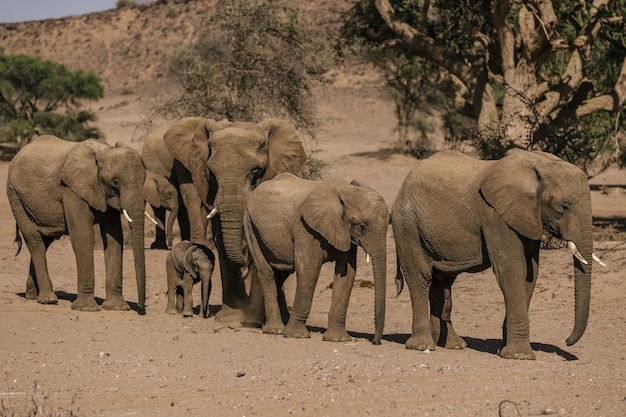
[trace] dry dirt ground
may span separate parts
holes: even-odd
[[[535,361],[504,360],[496,356],[504,311],[502,296],[491,272],[460,276],[455,285],[453,323],[469,346],[460,352],[441,349],[427,353],[406,350],[404,344],[412,328],[408,290],[396,298],[393,280],[396,269],[392,234],[388,234],[388,290],[385,335],[381,347],[368,342],[373,333],[373,289],[357,285],[363,280],[372,280],[371,270],[360,256],[357,280],[349,306],[347,327],[354,339],[348,343],[322,342],[331,295],[332,267],[325,266],[318,284],[309,321],[311,339],[295,340],[261,334],[259,330],[219,324],[212,318],[166,316],[165,251],[147,250],[147,315],[139,316],[135,311],[84,313],[69,309],[77,288],[74,257],[68,238],[53,244],[49,251],[49,269],[60,301],[58,305],[42,305],[23,299],[29,258],[27,249],[15,258],[14,223],[4,191],[0,195],[0,415],[149,416],[399,416],[525,416],[548,415],[590,417],[626,415],[626,284],[624,278],[626,246],[622,241],[597,240],[595,250],[608,266],[594,268],[591,310],[587,332],[577,344],[568,348],[564,342],[573,327],[573,302],[572,259],[565,249],[542,251],[540,275],[531,307],[531,337],[537,357]],[[326,178],[360,179],[382,193],[390,207],[398,188],[415,161],[391,151],[394,124],[390,106],[371,91],[346,88],[317,93],[322,126],[317,144],[308,144],[327,165],[322,172]],[[140,146],[134,131],[146,102],[136,95],[108,97],[97,105],[101,125],[110,141],[124,140]],[[626,217],[626,197],[613,187],[608,193],[593,192],[593,212],[615,228],[598,235],[607,240],[616,233]],[[136,301],[131,251],[125,252],[125,295],[132,306]],[[96,297],[104,297],[103,252],[96,251]],[[593,181],[614,184],[626,183],[626,175],[613,171]],[[216,270],[211,303],[213,310],[219,308],[221,291]],[[0,184],[5,185],[8,163],[0,162]],[[288,300],[293,291],[294,277],[286,282]]]

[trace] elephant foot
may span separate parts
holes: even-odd
[[[72,303],[71,308],[72,310],[76,310],[90,312],[96,312],[101,310],[100,306],[96,302],[93,296],[89,296],[79,295],[76,300]]]
[[[189,309],[184,309],[182,313],[183,317],[193,317],[193,310]]]
[[[25,292],[25,298],[28,300],[36,300],[38,299],[38,295],[36,289],[27,287],[26,291]]]
[[[329,329],[323,334],[323,341],[336,342],[348,342],[352,340],[352,339],[347,333],[345,330],[341,331],[333,331]]]
[[[451,322],[443,320],[440,318],[435,316],[431,316],[431,333],[433,341],[437,341],[437,345],[449,349],[462,349],[468,345],[456,332],[453,327]]]
[[[434,351],[436,347],[430,334],[424,335],[415,333],[406,341],[406,349],[410,349],[414,350],[425,351],[427,350]]]
[[[278,323],[274,323],[266,322],[262,327],[263,333],[268,334],[272,334],[281,335],[285,333],[285,325],[281,323],[283,322]]]
[[[166,315],[167,314],[173,315],[178,313],[175,307],[170,307],[168,306],[165,311]]]
[[[215,317],[215,320],[220,323],[227,323],[238,322],[242,323],[246,322],[246,317],[242,310],[235,309],[224,304],[223,303],[222,307]]]
[[[51,292],[47,293],[40,293],[39,296],[35,296],[35,298],[39,304],[58,304],[58,299],[55,293],[54,292]]]
[[[130,307],[124,299],[120,297],[113,297],[115,298],[108,297],[102,304],[102,308],[106,310],[121,311],[130,311]]]
[[[158,241],[156,240],[150,244],[150,249],[155,249],[168,250],[169,248],[166,242],[164,241]]]
[[[300,324],[296,324],[288,323],[286,327],[285,326],[284,336],[290,338],[310,338],[310,333],[304,323]]]
[[[506,359],[532,360],[536,360],[535,354],[532,349],[529,343],[507,343],[507,345],[502,348],[498,350],[498,355]]]

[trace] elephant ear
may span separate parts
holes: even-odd
[[[211,119],[197,118],[185,118],[168,129],[165,133],[163,137],[165,143],[172,156],[180,162],[191,174],[194,185],[197,189],[202,201],[206,201],[209,187],[208,182],[208,173],[206,165],[209,155],[208,139],[212,133],[229,125],[231,123],[226,120],[218,122]]]
[[[143,194],[144,200],[148,202],[151,206],[156,207],[160,207],[161,205],[159,189],[159,185],[155,175],[151,173],[147,173],[146,178],[144,183]]]
[[[63,165],[61,172],[61,181],[75,193],[88,203],[92,207],[102,212],[106,211],[107,207],[105,191],[98,178],[98,169],[96,157],[96,152],[111,147],[103,141],[92,139],[87,139],[74,147],[67,156]]]
[[[289,172],[299,177],[303,177],[303,165],[306,159],[306,154],[302,143],[295,129],[286,121],[282,119],[270,118],[257,123],[256,129],[261,131],[267,139],[268,161],[268,166],[262,179],[264,181],[274,178],[277,175],[284,172]]]
[[[510,152],[507,156],[493,163],[489,168],[485,169],[480,185],[480,191],[484,198],[506,222],[511,228],[522,235],[535,240],[540,239],[542,235],[541,206],[541,177],[530,161],[521,152]]]
[[[197,254],[196,253],[199,249],[192,245],[185,253],[183,259],[183,266],[185,271],[187,271],[195,280],[197,277],[197,272],[195,267],[196,263],[196,258]]]
[[[351,246],[351,238],[349,229],[344,219],[345,208],[343,203],[336,191],[328,185],[324,184],[320,184],[303,202],[303,220],[309,227],[317,232],[333,246],[340,251],[345,252],[349,250]]]

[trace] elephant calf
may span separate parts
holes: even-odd
[[[389,220],[387,205],[381,196],[370,188],[354,183],[304,180],[293,175],[284,173],[258,186],[250,195],[244,218],[244,229],[250,253],[257,269],[263,292],[266,319],[263,329],[264,333],[283,334],[287,337],[311,337],[305,324],[311,309],[313,296],[322,263],[335,261],[335,276],[333,284],[333,293],[328,321],[328,328],[323,337],[325,341],[346,341],[350,340],[345,328],[345,322],[349,298],[355,277],[357,246],[361,246],[372,257],[375,287],[375,325],[374,344],[380,344],[384,323],[386,271],[386,238]],[[293,271],[297,274],[296,293],[291,314],[286,328],[282,321],[278,304],[277,280],[280,286]]]
[[[193,300],[192,293],[194,283],[201,282],[201,288],[202,298],[200,310],[204,318],[209,317],[209,299],[211,288],[211,278],[215,263],[215,257],[212,251],[205,246],[184,240],[174,245],[166,258],[166,265],[168,292],[168,303],[165,313],[170,314],[182,313],[184,317],[193,317]]]

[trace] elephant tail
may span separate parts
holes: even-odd
[[[18,248],[16,253],[15,256],[17,256],[20,252],[22,248],[22,240],[20,231],[18,226],[16,223],[16,235],[14,241],[15,242],[17,243]]]
[[[396,253],[397,263],[397,271],[395,279],[396,289],[397,290],[396,297],[400,295],[403,290],[404,286],[404,278],[400,264],[400,261],[398,256]]]

